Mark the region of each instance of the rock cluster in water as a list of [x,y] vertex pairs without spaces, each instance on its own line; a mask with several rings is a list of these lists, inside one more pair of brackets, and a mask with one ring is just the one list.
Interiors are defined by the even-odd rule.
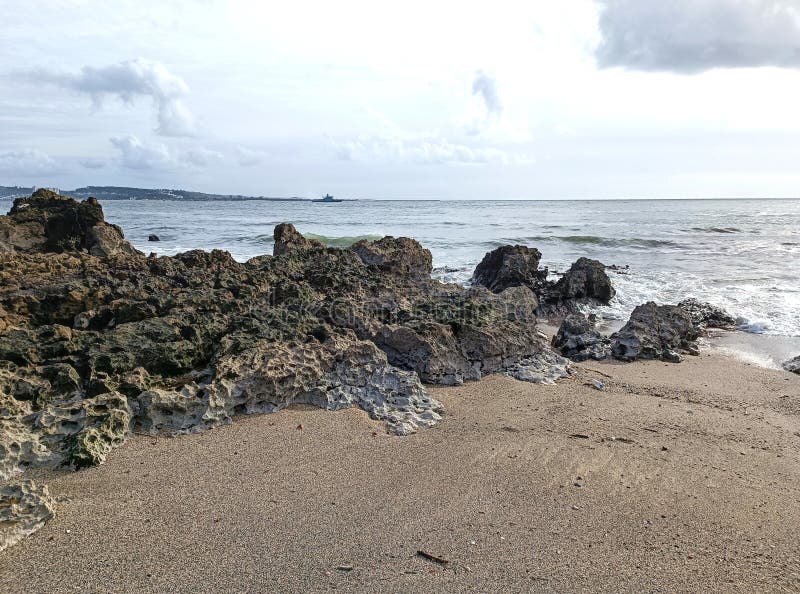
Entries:
[[660,359],[679,363],[683,354],[695,354],[699,352],[696,341],[707,328],[736,329],[737,320],[718,307],[692,299],[685,300],[677,305],[661,305],[651,302],[636,307],[626,325],[610,337],[603,334],[595,327],[595,320],[583,313],[587,306],[607,305],[615,294],[606,266],[595,260],[580,258],[555,282],[548,279],[548,269],[539,267],[541,253],[532,247],[506,245],[498,248],[486,255],[473,273],[473,283],[486,287],[495,292],[507,291],[511,287],[527,287],[537,295],[537,314],[561,319],[561,325],[551,344],[572,361],[601,360],[611,357],[624,361],[643,359]]
[[486,287],[493,292],[500,293],[511,287],[527,287],[536,295],[538,300],[537,313],[541,315],[562,317],[578,311],[581,306],[590,305],[607,305],[614,296],[615,292],[605,266],[598,261],[583,257],[578,259],[557,281],[548,280],[548,268],[539,268],[541,253],[537,249],[519,245],[503,245],[486,254],[473,273],[472,281],[474,285]]
[[800,375],[800,354],[798,356],[784,363],[783,366],[786,370]]

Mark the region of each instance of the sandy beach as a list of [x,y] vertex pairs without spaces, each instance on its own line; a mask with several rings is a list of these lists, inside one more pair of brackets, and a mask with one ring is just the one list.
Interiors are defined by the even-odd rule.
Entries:
[[[791,592],[800,590],[800,377],[706,352],[677,365],[656,362],[578,364],[574,376],[554,386],[528,384],[500,376],[431,392],[446,405],[446,419],[438,426],[404,438],[386,434],[383,427],[357,408],[335,413],[305,407],[237,420],[233,425],[178,438],[135,437],[109,457],[106,465],[74,473],[37,471],[59,501],[56,517],[37,533],[0,555],[0,589],[4,592],[199,592],[269,591],[428,592],[437,591],[612,592]],[[606,383],[604,392],[586,384],[595,379]]]

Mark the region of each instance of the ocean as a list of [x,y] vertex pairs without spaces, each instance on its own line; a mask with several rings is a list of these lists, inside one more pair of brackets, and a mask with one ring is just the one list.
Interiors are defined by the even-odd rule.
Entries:
[[[541,250],[543,264],[556,274],[582,255],[627,269],[610,273],[618,294],[610,306],[597,310],[608,321],[621,323],[636,305],[649,300],[670,304],[691,296],[723,307],[740,318],[742,331],[774,337],[775,359],[800,347],[800,200],[752,200],[483,201],[348,201],[331,204],[265,201],[102,201],[107,220],[121,226],[129,240],[142,251],[168,255],[191,249],[225,249],[240,261],[272,251],[272,230],[278,222],[291,222],[303,233],[339,247],[361,238],[373,239],[386,235],[413,237],[432,251],[436,276],[447,281],[465,283],[485,253],[502,244],[524,244]],[[159,235],[161,242],[147,242],[150,233]]]

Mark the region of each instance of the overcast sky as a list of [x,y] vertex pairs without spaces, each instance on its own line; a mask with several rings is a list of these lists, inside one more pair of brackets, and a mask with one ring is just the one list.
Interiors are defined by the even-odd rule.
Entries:
[[0,185],[124,185],[277,196],[333,194],[345,197],[400,198],[555,198],[800,196],[800,0],[527,0],[519,2],[409,1],[264,2],[208,0],[0,0]]

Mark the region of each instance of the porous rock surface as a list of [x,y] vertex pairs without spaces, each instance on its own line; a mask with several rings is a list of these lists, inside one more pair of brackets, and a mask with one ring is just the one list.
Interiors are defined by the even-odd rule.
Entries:
[[635,307],[627,324],[613,336],[612,354],[615,358],[625,361],[632,361],[638,359],[660,359],[678,363],[681,359],[681,351],[696,354],[695,340],[700,336],[700,330],[693,322],[692,318],[683,308],[673,305],[657,305],[654,301]]
[[546,284],[547,268],[539,270],[539,265],[542,255],[538,249],[520,245],[503,245],[486,254],[473,273],[473,280],[474,284],[486,287],[492,292],[500,292],[511,287],[526,286],[538,294]]
[[607,273],[605,265],[598,261],[584,257],[580,257],[549,291],[548,298],[549,302],[564,303],[580,300],[592,300],[607,305],[615,294],[615,290]]
[[120,229],[104,221],[101,207],[93,198],[82,202],[41,190],[29,198],[17,200],[8,216],[0,217],[0,427],[0,478],[5,479],[36,464],[62,464],[78,468],[98,464],[132,432],[176,434],[230,422],[236,415],[275,411],[297,402],[333,410],[357,405],[398,435],[437,423],[442,406],[427,395],[423,383],[456,384],[492,373],[507,373],[533,381],[551,381],[565,373],[566,361],[553,352],[536,328],[537,297],[526,287],[511,288],[496,294],[482,287],[468,289],[431,280],[431,253],[412,239],[389,237],[339,250],[305,238],[289,223],[275,227],[275,252],[239,264],[227,252],[195,250],[171,257],[146,257],[125,241]]
[[38,484],[30,480],[21,481],[0,486],[0,552],[13,545],[26,536],[41,528],[54,514],[54,508],[55,504],[46,486]]
[[611,352],[611,342],[610,338],[600,333],[595,327],[595,322],[581,313],[567,315],[562,322],[557,333],[553,338],[552,344],[566,357],[577,362],[589,360],[602,360],[608,358]]
[[798,356],[784,363],[783,366],[786,370],[800,375],[800,354]]
[[702,302],[694,298],[689,298],[678,303],[678,306],[689,314],[694,324],[701,329],[714,328],[732,330],[737,327],[737,319],[723,309],[706,302]]
[[503,245],[486,254],[473,273],[472,281],[474,285],[486,287],[492,292],[499,293],[511,287],[528,287],[538,298],[538,311],[540,315],[555,316],[561,317],[578,312],[583,305],[607,305],[614,296],[615,292],[605,266],[598,261],[583,257],[578,259],[556,282],[547,279],[548,268],[539,268],[541,253],[537,249],[519,245]]

